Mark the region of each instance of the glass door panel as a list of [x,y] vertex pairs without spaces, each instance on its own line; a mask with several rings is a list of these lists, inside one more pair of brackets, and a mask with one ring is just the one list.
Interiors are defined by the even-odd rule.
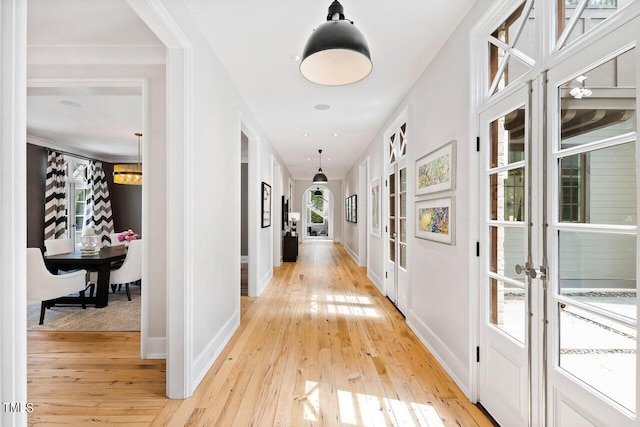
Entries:
[[525,264],[529,253],[527,197],[528,167],[528,110],[530,91],[525,87],[515,92],[480,114],[482,169],[484,237],[480,252],[483,257],[483,274],[480,293],[483,311],[480,332],[479,399],[482,404],[501,425],[526,426],[529,422],[528,414],[529,388],[528,354],[529,348],[528,330],[529,326],[528,306],[530,279],[526,275],[516,273],[516,265]]
[[398,171],[399,177],[399,214],[398,218],[399,226],[398,236],[399,252],[399,267],[405,269],[406,269],[406,256],[407,244],[406,235],[407,213],[407,193],[406,189],[407,185],[407,170],[405,166]]
[[[549,331],[549,390],[550,417],[560,417],[566,409],[566,402],[572,401],[572,410],[589,420],[596,412],[607,424],[619,426],[638,425],[638,420],[633,420],[637,411],[637,247],[637,110],[636,106],[637,48],[629,48],[588,68],[573,63],[564,69],[565,77],[555,77],[550,71],[550,85],[548,93],[552,105],[550,122],[557,124],[548,130],[553,138],[552,152],[548,159],[550,199],[550,260]],[[581,2],[574,13],[586,14],[596,4]],[[596,61],[585,52],[584,63],[591,64]],[[626,38],[621,38],[621,45],[630,45]]]

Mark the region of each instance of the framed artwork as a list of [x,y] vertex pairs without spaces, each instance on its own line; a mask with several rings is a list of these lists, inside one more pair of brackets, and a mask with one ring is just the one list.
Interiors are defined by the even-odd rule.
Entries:
[[432,199],[415,202],[415,237],[419,238],[452,245],[454,244],[454,233],[455,227],[454,218],[454,202],[453,197],[444,197],[446,198]]
[[374,178],[370,183],[369,195],[370,203],[370,233],[378,237],[382,236],[381,235],[380,212],[380,178]]
[[282,230],[285,231],[288,229],[288,214],[289,210],[288,206],[289,202],[283,194],[282,199]]
[[345,219],[348,223],[350,220],[350,198],[348,197],[346,198],[345,199]]
[[262,222],[261,227],[264,228],[271,226],[271,186],[263,181],[262,183]]
[[357,223],[357,195],[353,195],[345,198],[345,213],[346,221],[350,222]]
[[456,140],[454,140],[416,160],[415,165],[415,177],[416,181],[415,194],[416,196],[435,192],[455,189]]

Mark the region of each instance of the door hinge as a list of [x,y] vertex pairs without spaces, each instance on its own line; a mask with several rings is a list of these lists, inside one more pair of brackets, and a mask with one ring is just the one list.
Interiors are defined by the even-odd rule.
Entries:
[[386,179],[385,181],[385,187],[389,186],[388,185],[388,183]]
[[480,150],[480,139],[479,135],[476,139],[476,151],[479,152]]
[[389,272],[385,271],[385,279],[389,278],[388,277],[388,273]]
[[479,363],[480,361],[480,349],[478,345],[476,348],[476,362]]
[[388,226],[385,226],[385,233],[389,232],[388,231]]
[[479,257],[480,255],[480,242],[476,242],[476,256]]

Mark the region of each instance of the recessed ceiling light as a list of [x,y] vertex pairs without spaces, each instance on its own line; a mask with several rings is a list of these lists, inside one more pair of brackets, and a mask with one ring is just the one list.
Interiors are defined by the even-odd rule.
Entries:
[[71,107],[78,108],[82,107],[82,105],[81,104],[74,101],[68,100],[62,100],[61,99],[60,104]]
[[305,133],[307,132],[303,133],[304,138],[305,137],[308,137],[309,135],[309,133]]
[[293,55],[291,58],[293,61],[298,62],[300,61],[301,57],[298,55]]
[[338,133],[334,133],[333,136],[336,137],[338,136]]
[[318,104],[313,107],[317,110],[318,110],[322,111],[330,109],[330,106],[326,104]]

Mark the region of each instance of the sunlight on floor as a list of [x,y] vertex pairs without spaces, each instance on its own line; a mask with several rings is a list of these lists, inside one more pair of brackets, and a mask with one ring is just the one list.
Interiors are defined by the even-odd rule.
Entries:
[[[394,419],[397,425],[410,426],[420,426],[439,427],[444,425],[440,417],[434,407],[428,404],[412,402],[406,402],[395,399],[341,390],[337,390],[337,395],[339,410],[339,423],[346,425],[380,426],[386,425],[384,413],[389,414],[390,418]],[[318,423],[321,410],[319,394],[319,383],[311,381],[306,381],[305,386],[306,397],[305,402],[305,420]]]
[[[326,306],[328,314],[334,314],[354,316],[358,317],[379,318],[381,317],[376,309],[370,306],[373,305],[369,297],[355,296],[333,295],[327,295],[325,298],[327,302]],[[319,309],[320,299],[317,294],[311,297],[311,310],[317,313]]]

